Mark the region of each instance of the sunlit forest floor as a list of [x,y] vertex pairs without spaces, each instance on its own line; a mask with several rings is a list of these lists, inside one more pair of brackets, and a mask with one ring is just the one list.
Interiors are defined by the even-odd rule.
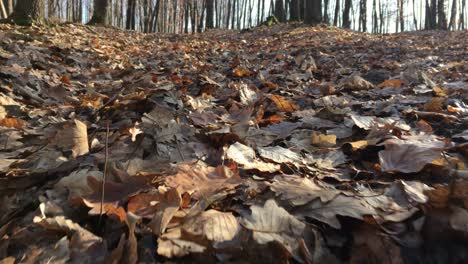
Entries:
[[425,31],[386,35],[372,35],[331,27],[305,27],[299,24],[264,26],[239,32],[216,30],[194,35],[146,34],[112,29],[68,24],[51,27],[18,27],[0,24],[0,220],[0,263],[145,263],[180,262],[295,263],[467,263],[468,227],[468,36],[467,32]]

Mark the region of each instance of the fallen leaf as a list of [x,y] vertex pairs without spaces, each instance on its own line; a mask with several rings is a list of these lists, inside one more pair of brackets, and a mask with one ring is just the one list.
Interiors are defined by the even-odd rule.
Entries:
[[279,170],[281,166],[270,163],[263,162],[256,159],[255,151],[253,149],[238,142],[236,142],[230,146],[226,152],[226,157],[232,160],[238,164],[243,166],[243,168],[247,170],[251,169],[255,169],[264,172],[269,172],[271,173]]
[[279,111],[284,112],[291,113],[296,111],[300,109],[300,107],[290,100],[283,97],[279,95],[270,95],[269,97],[274,103],[278,109]]
[[276,195],[280,197],[281,200],[284,200],[294,206],[299,206],[304,205],[314,200],[319,198],[323,202],[327,202],[335,198],[339,194],[338,190],[322,188],[309,179],[307,178],[286,177],[282,176],[278,176],[274,179],[273,183],[269,184],[271,190],[276,193]]
[[404,140],[400,139],[389,139],[384,142],[385,150],[379,151],[379,158],[381,167],[383,171],[397,171],[407,173],[419,172],[428,164],[429,164],[441,156],[441,152],[445,145],[444,141],[439,141],[431,137],[427,137],[421,141],[417,138]]
[[375,210],[365,202],[357,198],[345,196],[341,194],[338,195],[332,200],[328,202],[323,202],[319,199],[314,200],[295,211],[295,215],[313,218],[321,222],[325,223],[334,228],[340,229],[341,225],[336,215],[346,216],[358,219],[363,220],[364,216],[370,216],[377,215]]
[[253,232],[253,237],[256,242],[260,244],[266,244],[273,241],[279,242],[293,255],[298,255],[299,242],[298,238],[302,237],[306,227],[306,225],[291,215],[284,209],[278,206],[275,200],[271,199],[265,202],[264,206],[251,206],[251,215],[244,214],[242,220],[243,226]]

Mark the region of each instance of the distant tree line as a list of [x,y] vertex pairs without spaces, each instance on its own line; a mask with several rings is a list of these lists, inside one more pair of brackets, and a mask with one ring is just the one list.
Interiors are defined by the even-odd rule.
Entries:
[[269,17],[274,16],[279,22],[297,22],[302,21],[307,24],[314,25],[322,23],[366,32],[379,33],[386,33],[390,31],[400,31],[432,29],[453,30],[465,30],[467,23],[466,0],[0,0],[0,17],[18,24],[25,25],[44,22],[45,20],[79,22],[106,25],[147,32],[195,33],[214,28],[235,29],[239,30],[260,25]]

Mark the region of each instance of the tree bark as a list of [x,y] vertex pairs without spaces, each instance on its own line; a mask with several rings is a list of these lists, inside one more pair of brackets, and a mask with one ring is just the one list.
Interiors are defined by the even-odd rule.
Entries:
[[19,25],[30,25],[34,23],[42,24],[44,17],[44,0],[18,0],[14,8],[11,18],[13,22]]
[[446,30],[447,28],[447,20],[445,12],[445,1],[443,0],[438,0],[437,9],[438,24],[438,28],[441,29]]
[[340,0],[336,0],[336,2],[334,14],[334,19],[333,24],[334,26],[338,26],[338,20],[340,8]]
[[465,28],[465,14],[466,4],[466,0],[462,0],[461,6],[461,10],[459,18],[459,22],[458,29],[460,30],[464,30]]
[[300,19],[300,0],[291,0],[290,5],[290,20],[293,21],[299,21]]
[[403,32],[404,32],[404,5],[403,7],[404,3],[403,0],[399,0],[398,2],[399,6],[399,17],[400,31]]
[[283,0],[276,0],[275,3],[274,16],[281,22],[285,22],[286,20],[285,8],[284,7]]
[[214,28],[214,5],[213,0],[206,0],[206,27],[207,29],[211,29]]
[[322,15],[321,0],[305,0],[305,9],[304,22],[307,24],[312,25],[316,25],[322,22]]
[[453,0],[452,3],[451,14],[450,21],[448,29],[456,30],[456,23],[457,5],[457,0]]
[[5,6],[3,1],[0,0],[0,18],[7,18],[8,16]]
[[350,0],[345,0],[344,4],[343,17],[343,27],[348,29],[351,27],[350,12],[352,4],[352,1]]
[[359,28],[364,32],[368,31],[367,30],[367,0],[360,0],[359,13]]
[[93,14],[91,20],[87,23],[90,25],[106,25],[109,23],[108,18],[110,4],[109,6],[109,0],[95,0],[93,5],[94,9],[93,10]]
[[329,0],[324,0],[324,14],[323,19],[324,23],[328,24],[330,19],[329,18],[328,12],[329,6]]

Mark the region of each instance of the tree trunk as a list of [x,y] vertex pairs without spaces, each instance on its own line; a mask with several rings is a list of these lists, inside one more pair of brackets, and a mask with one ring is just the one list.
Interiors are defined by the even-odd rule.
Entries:
[[281,22],[285,22],[286,18],[285,10],[283,2],[283,0],[276,0],[275,3],[274,16]]
[[87,23],[90,25],[107,25],[108,23],[109,5],[109,0],[95,0],[94,3],[93,8],[93,14],[91,20]]
[[18,0],[14,8],[13,14],[12,14],[11,18],[13,22],[19,25],[30,25],[34,23],[42,23],[44,18],[44,4],[43,0]]
[[135,22],[136,4],[136,0],[129,0],[127,1],[127,5],[126,24],[126,29],[130,30],[134,30],[135,28]]
[[323,19],[324,23],[328,24],[330,19],[329,18],[328,12],[329,8],[329,0],[324,0],[324,15]]
[[299,21],[300,19],[300,0],[291,0],[290,3],[290,20],[293,21]]
[[322,22],[322,15],[321,10],[322,12],[321,4],[321,0],[305,0],[305,9],[304,22],[307,24],[312,25],[316,25]]
[[398,2],[399,6],[399,19],[400,31],[403,32],[404,32],[404,10],[403,8],[404,2],[403,0],[399,0]]
[[333,24],[334,26],[338,26],[338,20],[340,8],[340,0],[336,0],[336,2],[334,14],[334,19]]
[[462,0],[461,7],[461,9],[458,28],[460,30],[464,30],[465,28],[465,14],[466,4],[466,0]]
[[352,0],[345,0],[344,4],[343,17],[343,27],[348,29],[351,27],[350,12],[352,4]]
[[438,24],[438,28],[441,29],[446,30],[447,28],[447,20],[445,12],[445,1],[443,0],[438,0],[437,9]]
[[3,1],[0,0],[0,18],[7,18],[8,16],[5,6]]
[[206,0],[206,28],[209,29],[214,28],[214,5],[213,0]]
[[368,31],[367,30],[367,0],[360,0],[359,13],[359,28],[364,32]]
[[448,29],[456,30],[456,24],[457,6],[457,0],[453,0],[452,5],[451,12],[450,23]]

